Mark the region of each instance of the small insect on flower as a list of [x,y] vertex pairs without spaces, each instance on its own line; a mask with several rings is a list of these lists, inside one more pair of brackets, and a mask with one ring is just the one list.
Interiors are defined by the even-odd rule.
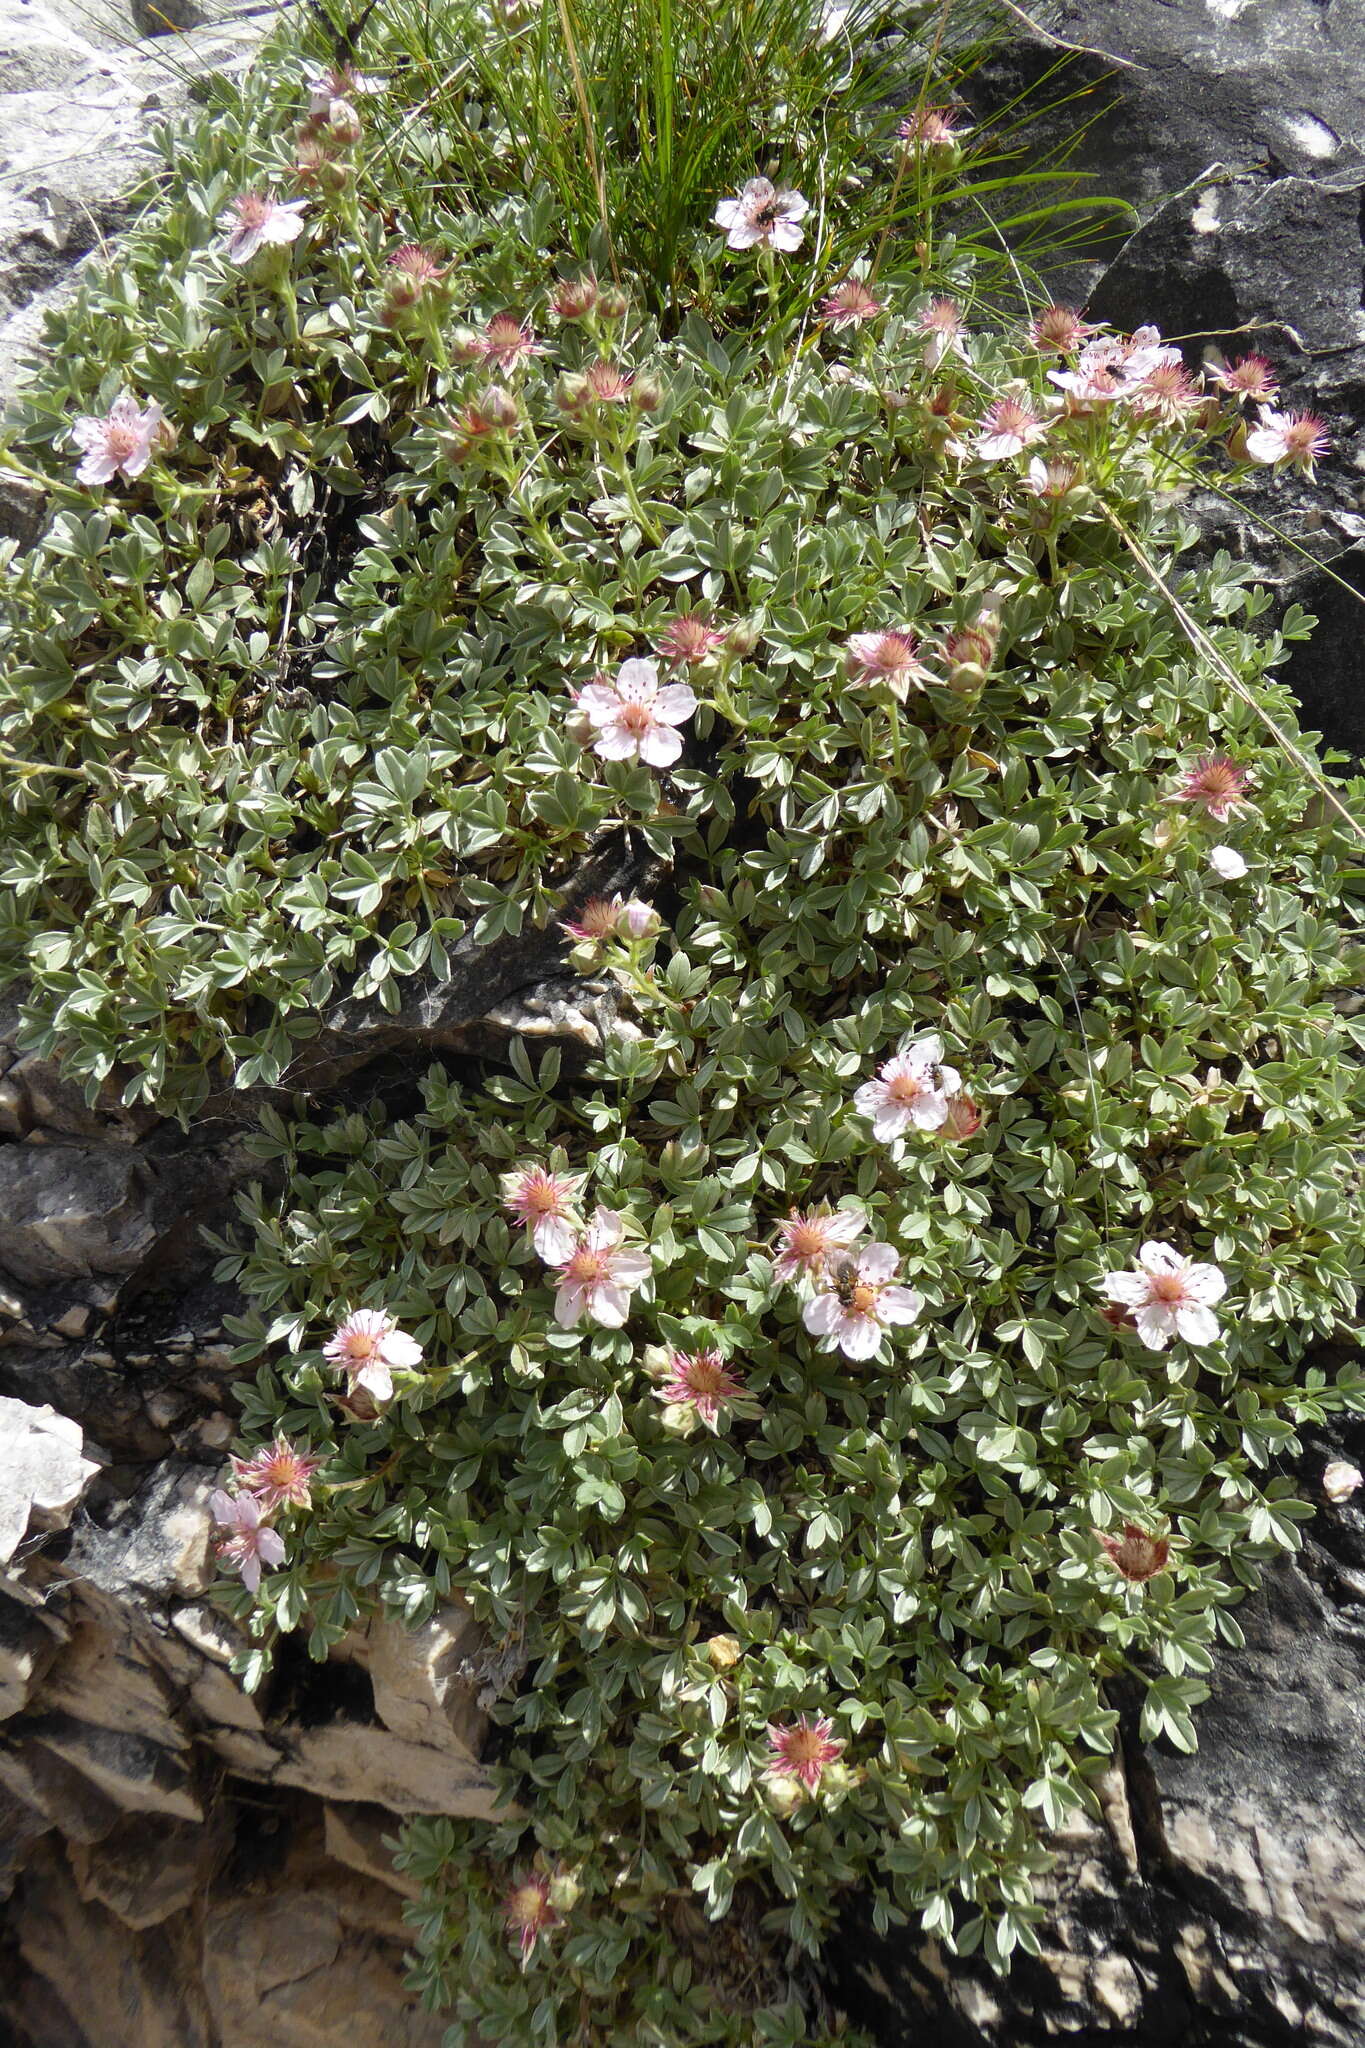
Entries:
[[1365,1478],[1355,1465],[1343,1459],[1335,1459],[1328,1462],[1322,1473],[1321,1484],[1324,1495],[1334,1503],[1344,1503],[1365,1483]]
[[715,224],[726,230],[727,246],[735,251],[762,245],[784,253],[794,252],[801,244],[805,231],[798,225],[808,211],[808,202],[800,193],[789,188],[776,188],[769,179],[760,176],[747,181],[737,196],[722,201],[717,205],[713,218]]
[[584,1175],[553,1172],[538,1165],[518,1169],[500,1176],[505,1208],[527,1230],[536,1251],[547,1263],[554,1264],[569,1258],[583,1227],[578,1205],[584,1184]]
[[745,1400],[746,1390],[743,1380],[727,1367],[718,1350],[707,1349],[691,1355],[671,1351],[668,1363],[669,1377],[655,1389],[657,1397],[670,1405],[690,1410],[712,1433],[717,1433],[723,1410]]
[[1330,449],[1331,441],[1321,417],[1309,411],[1279,411],[1263,407],[1257,427],[1246,435],[1246,454],[1256,463],[1294,468],[1310,478],[1314,477],[1314,461]]
[[913,1129],[927,1131],[938,1130],[947,1119],[951,1099],[962,1091],[961,1077],[957,1070],[942,1063],[943,1043],[936,1033],[912,1043],[907,1049],[883,1064],[875,1078],[858,1086],[853,1098],[856,1109],[872,1120],[874,1138],[886,1143]]
[[394,1318],[382,1310],[360,1308],[348,1313],[324,1348],[324,1354],[338,1370],[348,1375],[349,1392],[362,1387],[377,1401],[389,1401],[393,1392],[392,1369],[414,1369],[422,1362],[422,1345],[398,1329]]
[[850,637],[845,650],[845,669],[851,680],[858,683],[885,682],[902,701],[906,698],[912,685],[921,685],[933,679],[918,657],[919,640],[908,628],[856,633]]
[[250,1493],[233,1497],[222,1489],[216,1489],[209,1495],[209,1506],[220,1532],[214,1539],[215,1551],[239,1573],[247,1590],[254,1594],[259,1590],[262,1568],[273,1568],[284,1562],[286,1553],[282,1537],[264,1522],[260,1503]]
[[258,190],[250,190],[234,199],[218,218],[218,225],[228,234],[224,253],[232,264],[246,265],[263,246],[287,246],[301,233],[304,225],[302,215],[308,201],[300,199],[283,201]]
[[503,1910],[506,1926],[516,1937],[523,1967],[528,1963],[538,1941],[560,1924],[561,1917],[552,1903],[550,1878],[540,1873],[529,1873],[517,1880],[505,1897]]
[[820,301],[821,320],[836,332],[861,326],[876,318],[885,310],[884,306],[861,280],[849,279],[837,286]]
[[649,1279],[653,1268],[646,1252],[622,1248],[624,1226],[621,1218],[599,1206],[587,1230],[574,1238],[567,1255],[547,1258],[546,1263],[559,1270],[554,1310],[556,1321],[564,1328],[574,1328],[583,1318],[607,1328],[621,1328],[630,1313],[632,1293]]
[[867,1218],[855,1210],[839,1209],[832,1212],[816,1210],[794,1211],[775,1228],[780,1251],[773,1265],[774,1278],[781,1283],[795,1283],[803,1280],[818,1281],[824,1276],[828,1262],[838,1254],[847,1251],[867,1227]]
[[1271,363],[1265,356],[1249,354],[1227,365],[1210,362],[1207,366],[1208,374],[1230,395],[1243,402],[1250,401],[1266,406],[1278,396],[1279,387]]
[[1220,1328],[1211,1308],[1226,1294],[1226,1279],[1217,1265],[1194,1262],[1166,1242],[1150,1241],[1140,1245],[1135,1269],[1105,1276],[1101,1288],[1107,1299],[1131,1311],[1138,1335],[1149,1350],[1162,1350],[1176,1336],[1197,1347],[1219,1341]]
[[238,1491],[255,1497],[263,1514],[268,1514],[285,1505],[307,1508],[311,1505],[311,1479],[324,1461],[322,1457],[300,1449],[278,1433],[272,1443],[257,1450],[249,1459],[232,1455],[233,1478]]
[[976,455],[987,460],[1004,459],[1018,454],[1047,435],[1049,427],[1023,399],[1007,396],[995,401],[981,422],[981,430],[973,446]]
[[801,1786],[807,1794],[817,1793],[823,1773],[842,1756],[847,1743],[833,1738],[833,1721],[830,1717],[801,1715],[790,1725],[768,1722],[769,1757],[765,1775],[772,1779],[788,1779]]
[[1166,803],[1188,804],[1203,811],[1207,817],[1224,824],[1235,810],[1249,808],[1246,797],[1249,780],[1248,772],[1227,756],[1204,756],[1186,771],[1178,787],[1161,800]]
[[807,1331],[823,1340],[824,1350],[841,1350],[849,1359],[864,1360],[874,1357],[889,1329],[914,1322],[923,1309],[923,1298],[914,1290],[897,1283],[898,1257],[892,1246],[874,1242],[856,1256],[844,1252],[829,1259],[822,1288],[803,1308],[802,1319]]
[[1142,1584],[1166,1568],[1170,1548],[1168,1538],[1151,1535],[1134,1522],[1126,1521],[1122,1526],[1122,1533],[1118,1536],[1097,1528],[1093,1532],[1107,1557],[1121,1575],[1130,1582]]
[[133,396],[125,391],[116,397],[105,417],[85,415],[76,418],[70,430],[70,439],[84,452],[76,471],[76,480],[83,485],[106,485],[118,473],[131,482],[144,471],[160,443],[164,421],[161,407],[153,400],[142,410]]
[[1072,309],[1054,304],[1044,309],[1032,322],[1029,329],[1029,339],[1040,353],[1071,354],[1095,334],[1096,329],[1087,323]]
[[631,658],[622,664],[614,680],[593,681],[577,692],[576,707],[586,715],[594,731],[593,750],[604,760],[637,760],[656,769],[670,766],[682,756],[683,740],[676,728],[688,721],[698,706],[692,687],[684,683],[660,684],[657,662]]

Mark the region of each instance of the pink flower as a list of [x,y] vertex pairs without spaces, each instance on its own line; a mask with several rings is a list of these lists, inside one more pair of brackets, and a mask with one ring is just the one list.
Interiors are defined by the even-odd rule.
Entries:
[[984,1121],[983,1112],[975,1100],[967,1093],[960,1093],[952,1098],[948,1106],[948,1114],[940,1128],[940,1135],[943,1140],[954,1143],[966,1141],[977,1135]]
[[737,196],[720,202],[713,217],[715,224],[726,230],[728,248],[741,251],[761,244],[786,253],[796,251],[803,239],[803,230],[798,224],[808,211],[808,203],[802,195],[788,188],[778,189],[764,176],[748,180]]
[[851,279],[835,287],[820,303],[820,311],[823,321],[837,332],[862,325],[879,316],[885,307],[860,280]]
[[569,1259],[582,1228],[577,1206],[584,1183],[583,1175],[557,1174],[536,1165],[502,1175],[500,1183],[506,1208],[529,1232],[536,1252],[551,1266]]
[[583,905],[576,920],[561,920],[560,929],[580,943],[599,944],[608,937],[621,936],[637,941],[652,936],[660,928],[662,920],[653,906],[637,898],[625,899],[618,893],[610,899],[599,897],[590,898]]
[[907,145],[909,155],[923,155],[941,152],[956,153],[963,132],[953,111],[945,107],[921,106],[899,125],[898,136]]
[[1313,412],[1292,410],[1281,412],[1263,406],[1257,427],[1246,435],[1247,454],[1254,462],[1273,465],[1287,464],[1311,478],[1314,474],[1314,460],[1330,448],[1331,442],[1322,419]]
[[484,360],[505,371],[513,369],[526,359],[546,353],[544,346],[536,341],[532,328],[510,312],[503,312],[492,317],[475,343],[478,355]]
[[1248,783],[1248,774],[1227,756],[1204,756],[1186,773],[1179,787],[1162,800],[1167,803],[1187,803],[1200,808],[1211,818],[1225,823],[1233,811],[1248,807],[1245,796]]
[[1048,427],[1023,400],[1005,396],[994,403],[981,423],[982,430],[975,443],[975,453],[982,458],[993,460],[1016,455],[1047,435]]
[[519,423],[520,413],[515,399],[504,387],[491,385],[461,407],[452,422],[453,432],[443,445],[450,460],[458,463],[488,451]]
[[311,1504],[310,1480],[325,1460],[321,1457],[298,1449],[286,1438],[277,1434],[272,1444],[264,1446],[247,1459],[232,1455],[233,1477],[238,1491],[255,1497],[262,1512],[268,1514],[285,1505],[308,1508]]
[[832,1738],[833,1720],[827,1717],[810,1718],[802,1713],[792,1725],[786,1726],[771,1722],[766,1725],[771,1751],[766,1773],[772,1779],[796,1780],[808,1793],[814,1794],[818,1789],[823,1772],[843,1754],[847,1743]]
[[866,1227],[866,1218],[856,1211],[840,1209],[832,1212],[794,1210],[789,1217],[777,1225],[777,1235],[781,1250],[773,1265],[774,1278],[783,1283],[822,1279],[831,1256],[847,1251]]
[[287,245],[300,234],[304,225],[302,214],[306,200],[281,201],[266,193],[251,190],[234,199],[219,217],[218,225],[229,233],[225,251],[229,262],[243,266],[265,245]]
[[273,1568],[285,1560],[285,1545],[278,1532],[263,1523],[260,1504],[251,1494],[233,1497],[221,1488],[210,1493],[209,1503],[215,1521],[223,1532],[214,1538],[215,1551],[238,1571],[247,1590],[254,1594],[259,1590],[262,1567]]
[[573,1328],[584,1318],[610,1329],[623,1326],[631,1310],[631,1293],[649,1279],[652,1269],[649,1257],[640,1251],[620,1249],[624,1232],[621,1218],[599,1206],[587,1231],[575,1239],[566,1255],[547,1258],[546,1263],[559,1269],[554,1316],[562,1327]]
[[726,633],[712,626],[699,613],[685,612],[678,615],[671,621],[657,643],[657,651],[669,667],[700,666],[710,659],[716,649],[726,643]]
[[918,658],[918,638],[908,629],[861,632],[851,636],[845,649],[845,666],[850,678],[857,682],[886,681],[899,697],[907,696],[911,683],[922,684],[932,679]]
[[637,760],[652,767],[665,768],[678,760],[682,752],[682,738],[675,728],[689,720],[698,706],[691,687],[682,683],[659,685],[657,662],[631,658],[622,664],[615,680],[596,680],[577,692],[577,708],[586,714],[595,734],[593,748],[603,760]]
[[88,485],[107,484],[119,472],[130,482],[145,470],[158,443],[163,425],[162,408],[154,400],[142,411],[131,394],[124,392],[114,399],[106,416],[79,416],[70,429],[71,439],[84,453],[76,472],[77,482]]
[[539,1939],[560,1924],[560,1916],[550,1899],[550,1880],[542,1874],[532,1873],[518,1879],[506,1896],[503,1909],[506,1926],[516,1935],[523,1965],[528,1961]]
[[670,1378],[655,1390],[660,1399],[671,1404],[693,1408],[706,1427],[716,1433],[721,1409],[745,1397],[744,1382],[726,1366],[719,1352],[708,1349],[693,1355],[671,1352],[669,1358]]
[[1056,506],[1081,485],[1082,473],[1078,463],[1061,457],[1050,457],[1045,461],[1036,455],[1030,461],[1022,481],[1023,487],[1038,497]]
[[391,1399],[393,1391],[391,1368],[414,1369],[422,1362],[422,1347],[414,1339],[398,1330],[394,1319],[384,1311],[362,1308],[348,1314],[324,1348],[324,1355],[349,1376],[349,1392],[361,1386],[378,1401]]
[[950,297],[936,297],[918,317],[918,326],[929,336],[925,352],[925,363],[931,369],[937,369],[951,351],[967,361],[967,351],[963,334],[960,310],[955,300]]
[[1132,1521],[1126,1521],[1119,1536],[1096,1528],[1093,1533],[1110,1561],[1124,1578],[1134,1583],[1143,1583],[1165,1569],[1169,1554],[1169,1538],[1154,1536]]
[[1263,404],[1273,401],[1278,394],[1278,384],[1270,360],[1258,354],[1248,354],[1229,365],[1207,364],[1208,374],[1228,392],[1239,400],[1249,400]]
[[558,281],[551,294],[550,305],[556,317],[567,322],[576,322],[584,319],[594,311],[598,303],[599,289],[595,275],[590,271],[574,278]]
[[849,1359],[862,1360],[874,1357],[888,1328],[913,1322],[923,1309],[923,1298],[914,1290],[897,1284],[898,1259],[892,1246],[874,1242],[855,1257],[845,1253],[829,1263],[823,1289],[804,1305],[803,1322],[809,1333],[822,1339],[824,1350],[840,1349]]
[[1131,388],[1129,396],[1135,413],[1153,416],[1164,424],[1178,425],[1204,402],[1204,395],[1182,362],[1158,364]]
[[336,103],[348,103],[359,97],[370,95],[381,89],[381,81],[357,72],[349,65],[337,65],[306,80],[310,116],[328,121],[333,120]]
[[1096,333],[1095,328],[1085,322],[1072,309],[1054,304],[1049,306],[1034,319],[1029,328],[1029,338],[1040,352],[1070,354]]
[[1226,1294],[1226,1279],[1217,1265],[1196,1263],[1165,1242],[1145,1242],[1140,1248],[1134,1270],[1106,1275],[1101,1285],[1107,1299],[1131,1311],[1138,1334],[1148,1349],[1163,1350],[1174,1335],[1195,1346],[1216,1343],[1221,1332],[1211,1307]]
[[862,1084],[854,1093],[854,1107],[872,1120],[874,1137],[886,1143],[913,1128],[936,1131],[947,1120],[950,1100],[961,1092],[961,1077],[955,1069],[942,1065],[942,1041],[936,1034],[919,1040],[884,1064],[875,1079]]

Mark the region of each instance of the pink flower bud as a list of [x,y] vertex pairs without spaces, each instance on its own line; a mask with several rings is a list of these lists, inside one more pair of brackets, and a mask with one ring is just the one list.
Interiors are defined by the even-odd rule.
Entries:
[[570,322],[580,321],[593,312],[599,302],[599,289],[595,276],[590,271],[576,278],[563,280],[556,285],[550,300],[551,309],[559,319]]
[[600,289],[597,305],[598,312],[604,320],[613,322],[622,320],[626,317],[629,302],[625,293],[618,286],[607,286]]
[[949,1142],[963,1142],[975,1136],[981,1128],[984,1120],[983,1111],[971,1096],[963,1093],[952,1098],[949,1103],[947,1115],[940,1129],[941,1136]]

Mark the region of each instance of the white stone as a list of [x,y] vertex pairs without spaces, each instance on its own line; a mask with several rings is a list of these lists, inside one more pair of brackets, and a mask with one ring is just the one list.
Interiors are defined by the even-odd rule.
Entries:
[[100,1467],[83,1455],[83,1434],[79,1423],[46,1406],[38,1407],[7,1397],[0,1397],[0,1564],[8,1564],[31,1525],[46,1530],[65,1527],[85,1488]]

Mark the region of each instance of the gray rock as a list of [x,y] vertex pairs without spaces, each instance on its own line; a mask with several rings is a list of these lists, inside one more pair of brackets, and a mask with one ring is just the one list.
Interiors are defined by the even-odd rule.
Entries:
[[148,1212],[145,1178],[136,1158],[121,1148],[70,1145],[0,1147],[0,1213],[4,1214],[3,1267],[16,1281],[40,1287],[97,1274],[125,1274],[136,1270],[158,1236]]
[[157,1469],[106,1528],[86,1521],[76,1531],[65,1562],[68,1573],[115,1597],[136,1602],[138,1595],[164,1600],[174,1594],[191,1597],[203,1591],[214,1575],[210,1546],[212,1518],[207,1499],[217,1481],[212,1473],[173,1459]]

